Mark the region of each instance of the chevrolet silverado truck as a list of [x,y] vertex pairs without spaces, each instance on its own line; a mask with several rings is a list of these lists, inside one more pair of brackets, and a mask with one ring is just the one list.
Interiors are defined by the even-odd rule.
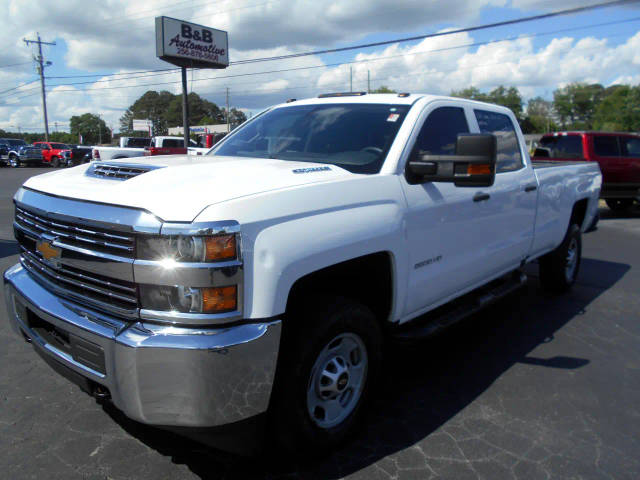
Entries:
[[[150,142],[144,146],[128,147],[105,147],[97,146],[93,147],[92,159],[97,160],[114,160],[147,156],[182,154],[200,152],[209,150],[199,148],[197,143],[191,140],[189,149],[184,147],[184,141],[182,137],[157,136],[150,139]],[[128,139],[131,137],[122,137],[121,140]]]
[[8,165],[13,168],[17,168],[26,165],[33,165],[42,166],[43,158],[42,150],[38,147],[27,144],[24,140],[14,139],[8,139],[9,146],[8,157]]
[[361,94],[327,94],[272,107],[236,129],[204,156],[165,156],[92,163],[29,178],[15,195],[15,234],[21,250],[20,261],[4,273],[4,288],[11,326],[54,368],[97,397],[108,399],[130,419],[191,435],[233,451],[257,449],[264,437],[280,452],[325,452],[342,442],[363,419],[381,369],[384,341],[408,342],[427,337],[519,288],[526,280],[523,265],[538,260],[541,285],[560,293],[574,284],[581,260],[581,235],[596,213],[601,177],[597,163],[541,163],[533,166],[514,115],[507,108],[463,99],[417,94]]
[[609,208],[615,211],[625,211],[635,202],[640,201],[640,135],[630,133],[570,131],[572,132],[558,132],[546,134],[541,138],[539,146],[534,153],[534,161],[578,161],[597,162],[601,169],[603,180],[601,191],[601,196]]

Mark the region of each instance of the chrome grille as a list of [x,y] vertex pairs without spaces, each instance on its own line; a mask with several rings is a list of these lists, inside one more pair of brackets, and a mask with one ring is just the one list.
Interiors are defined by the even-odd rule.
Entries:
[[45,234],[51,237],[57,237],[62,244],[91,249],[101,252],[133,259],[135,243],[135,237],[121,232],[115,233],[102,229],[50,219],[20,207],[16,206],[15,221],[21,227],[38,235]]
[[47,263],[26,248],[22,246],[21,264],[30,272],[47,286],[63,296],[67,296],[84,303],[88,303],[119,314],[130,315],[137,313],[138,303],[137,289],[134,283],[117,280],[91,273],[67,266],[56,266]]
[[86,175],[95,177],[122,180],[127,180],[157,168],[153,166],[138,166],[109,164],[101,164],[93,163],[86,172]]

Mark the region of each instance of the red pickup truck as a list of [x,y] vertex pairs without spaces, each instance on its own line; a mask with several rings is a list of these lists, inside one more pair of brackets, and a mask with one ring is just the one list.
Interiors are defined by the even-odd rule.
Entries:
[[570,131],[545,134],[541,139],[534,153],[533,161],[587,161],[598,162],[602,172],[603,180],[600,197],[604,199],[611,210],[626,210],[636,201],[640,200],[640,135],[628,133],[596,132]]
[[47,165],[47,164],[55,168],[60,166],[64,157],[63,152],[70,151],[69,146],[65,144],[53,142],[34,142],[33,146],[34,145],[42,150],[42,158],[43,164]]

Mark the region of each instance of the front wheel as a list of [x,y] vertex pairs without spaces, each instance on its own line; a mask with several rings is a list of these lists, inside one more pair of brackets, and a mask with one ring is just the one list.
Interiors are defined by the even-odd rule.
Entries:
[[571,224],[561,244],[553,251],[545,255],[541,258],[539,263],[540,279],[543,288],[552,292],[561,293],[569,290],[576,281],[581,261],[582,245],[580,227],[576,224]]
[[382,351],[382,336],[377,320],[371,311],[363,305],[347,299],[329,297],[305,302],[313,311],[297,311],[290,317],[283,336],[282,353],[279,361],[278,372],[274,388],[271,415],[271,430],[280,451],[301,454],[308,457],[321,455],[337,446],[356,430],[364,416],[368,398],[379,373]]
[[626,199],[606,199],[605,201],[608,207],[612,210],[617,212],[621,212],[627,210],[631,207],[633,203],[633,199]]
[[12,168],[17,168],[20,166],[20,162],[17,157],[16,155],[11,155],[9,161],[9,166]]

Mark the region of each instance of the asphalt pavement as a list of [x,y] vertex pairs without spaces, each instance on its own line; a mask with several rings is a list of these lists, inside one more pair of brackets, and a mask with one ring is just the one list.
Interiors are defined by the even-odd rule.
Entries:
[[[379,391],[366,426],[352,441],[331,456],[311,464],[297,465],[295,457],[276,468],[259,459],[242,459],[129,420],[112,407],[102,406],[51,370],[33,350],[10,330],[4,310],[0,313],[0,477],[10,479],[193,479],[197,478],[428,479],[541,479],[550,478],[638,480],[640,471],[640,277],[640,209],[616,215],[603,206],[597,230],[583,236],[583,262],[576,287],[564,296],[552,296],[539,289],[535,266],[529,267],[530,279],[524,291],[459,324],[442,335],[413,347],[393,348],[387,357]],[[12,237],[12,194],[27,177],[50,169],[4,169],[0,169],[0,267],[2,271],[17,262],[17,247]]]

